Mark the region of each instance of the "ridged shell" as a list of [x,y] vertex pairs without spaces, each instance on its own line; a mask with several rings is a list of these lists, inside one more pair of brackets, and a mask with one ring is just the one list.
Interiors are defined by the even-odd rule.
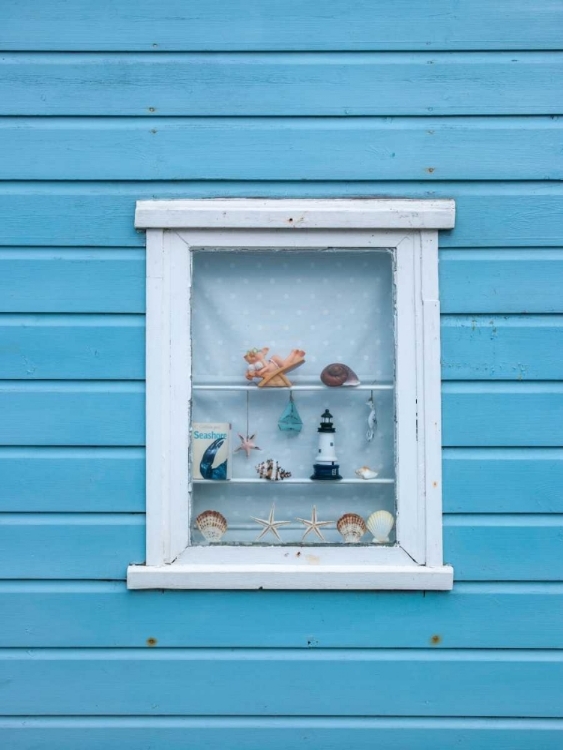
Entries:
[[226,519],[221,513],[213,510],[208,510],[201,513],[196,519],[196,523],[200,531],[207,541],[214,542],[218,542],[227,530],[228,526]]
[[346,365],[341,363],[333,363],[326,366],[321,373],[320,378],[323,383],[329,387],[352,386],[360,385],[360,381],[352,369]]
[[363,466],[355,470],[355,474],[365,480],[373,479],[378,476],[378,472],[375,471],[366,466]]
[[380,510],[371,514],[367,520],[367,529],[373,534],[374,538],[373,542],[378,543],[384,543],[389,541],[389,535],[394,526],[395,520],[394,515],[385,510]]
[[336,525],[339,532],[343,537],[345,543],[358,543],[367,530],[367,528],[363,518],[356,514],[352,513],[345,514],[338,520]]

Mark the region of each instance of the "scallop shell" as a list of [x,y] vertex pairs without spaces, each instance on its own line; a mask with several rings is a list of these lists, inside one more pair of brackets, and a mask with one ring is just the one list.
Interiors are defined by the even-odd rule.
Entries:
[[356,386],[360,385],[360,381],[352,369],[346,365],[341,363],[332,363],[325,367],[321,373],[320,378],[323,383],[329,387],[350,386]]
[[371,469],[367,466],[363,466],[355,470],[355,474],[365,480],[374,479],[378,476],[378,472]]
[[336,525],[339,532],[343,537],[345,543],[358,543],[367,530],[366,524],[361,516],[353,513],[346,513],[338,520]]
[[376,543],[382,543],[389,542],[389,535],[394,525],[395,521],[394,515],[385,510],[380,510],[371,514],[367,520],[367,527],[374,537],[373,542]]
[[200,531],[207,541],[212,542],[219,542],[229,526],[228,525],[225,517],[219,512],[212,510],[208,510],[201,513],[196,519],[196,523]]

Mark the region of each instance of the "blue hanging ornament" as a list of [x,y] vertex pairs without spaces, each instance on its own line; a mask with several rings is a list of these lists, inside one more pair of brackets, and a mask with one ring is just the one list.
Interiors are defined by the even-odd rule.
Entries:
[[278,426],[281,431],[293,432],[298,433],[302,430],[303,424],[294,402],[292,393],[290,392],[289,402],[287,405],[278,421]]

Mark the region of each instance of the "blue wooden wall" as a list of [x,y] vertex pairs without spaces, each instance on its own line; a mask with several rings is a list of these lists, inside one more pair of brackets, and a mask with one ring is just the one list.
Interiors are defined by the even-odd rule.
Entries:
[[[559,750],[563,745],[563,211],[563,120],[563,2],[559,0],[134,0],[2,0],[0,15],[0,579],[0,738],[6,750],[286,750],[368,750]],[[132,228],[136,198],[238,196],[358,196],[455,197],[458,210],[456,229],[442,234],[443,363],[445,559],[456,567],[456,585],[452,593],[290,592],[127,592],[124,581],[127,563],[144,560],[144,236]]]

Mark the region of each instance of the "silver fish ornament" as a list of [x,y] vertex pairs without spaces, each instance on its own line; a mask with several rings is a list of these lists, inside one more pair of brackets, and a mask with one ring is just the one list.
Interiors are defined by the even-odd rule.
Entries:
[[373,398],[373,394],[366,403],[370,407],[370,411],[367,419],[368,425],[368,429],[366,433],[366,437],[368,441],[373,440],[377,426],[377,422],[375,406]]

